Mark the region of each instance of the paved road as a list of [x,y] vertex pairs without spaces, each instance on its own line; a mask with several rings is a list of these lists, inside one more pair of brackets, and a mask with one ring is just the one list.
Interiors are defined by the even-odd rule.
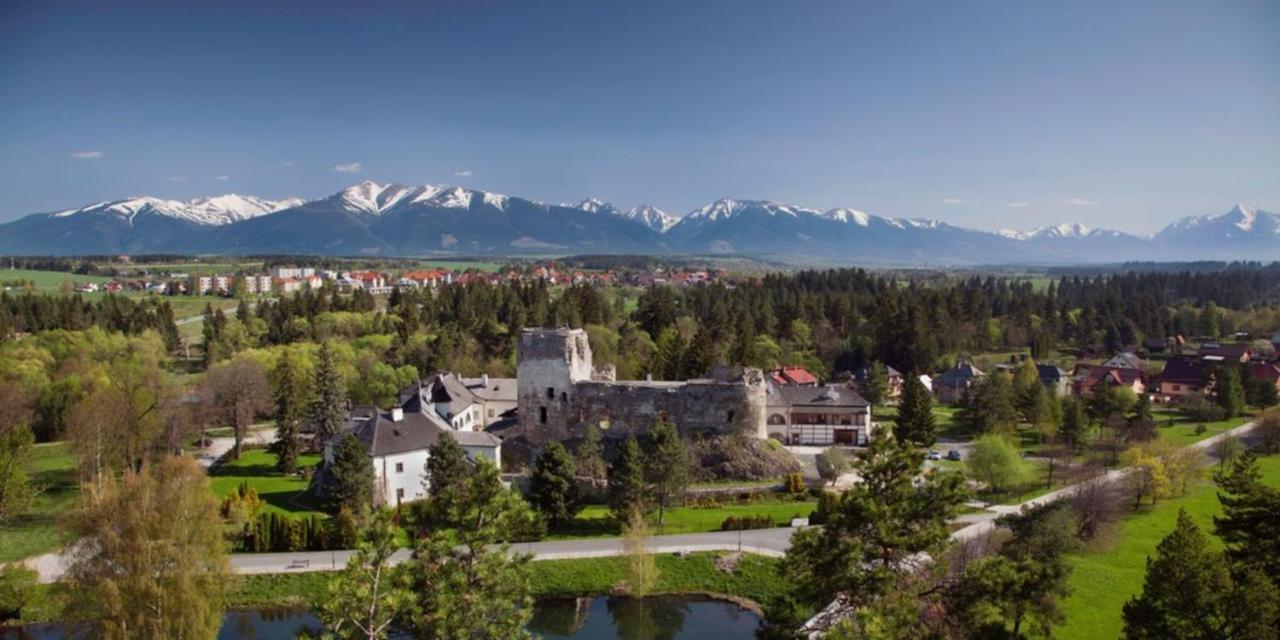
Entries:
[[[655,553],[666,553],[737,550],[775,557],[781,557],[789,547],[793,528],[775,528],[737,532],[717,532],[655,536],[650,539],[648,549]],[[231,559],[232,570],[242,574],[288,573],[331,570],[343,567],[353,551],[250,554],[234,554]],[[622,540],[618,538],[597,538],[584,540],[546,541],[513,545],[513,550],[531,554],[538,560],[601,557],[623,555]],[[974,539],[995,529],[994,520],[1003,514],[1016,512],[1023,507],[1055,501],[1071,495],[1077,485],[1072,485],[1016,505],[995,505],[987,513],[962,515],[958,521],[970,523],[952,534],[952,540]],[[42,582],[53,582],[65,573],[65,558],[58,554],[46,554],[25,561],[27,565],[38,571]],[[1254,429],[1252,422],[1188,446],[1209,452],[1217,442],[1228,436],[1245,437]],[[1129,469],[1117,469],[1106,472],[1105,476],[1109,482],[1119,481],[1129,473]],[[392,559],[400,563],[409,557],[409,549],[398,551]]]

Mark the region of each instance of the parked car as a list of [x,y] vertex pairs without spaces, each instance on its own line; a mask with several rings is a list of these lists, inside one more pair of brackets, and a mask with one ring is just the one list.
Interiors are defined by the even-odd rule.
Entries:
[[948,451],[947,455],[947,459],[953,461],[960,461],[962,458],[960,451],[953,449]]
[[942,459],[940,452],[936,450],[930,450],[927,455],[927,459],[933,461],[937,461]]

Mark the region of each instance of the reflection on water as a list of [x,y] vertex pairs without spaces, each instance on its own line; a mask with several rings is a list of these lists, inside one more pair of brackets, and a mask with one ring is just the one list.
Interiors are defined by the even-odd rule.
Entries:
[[[546,639],[599,640],[611,639],[636,640],[691,640],[709,638],[724,640],[752,637],[761,620],[757,615],[732,603],[694,596],[662,596],[640,599],[607,597],[539,600],[528,629]],[[218,640],[288,640],[307,628],[318,628],[318,620],[305,609],[265,609],[226,612]],[[0,640],[67,640],[89,636],[69,624],[52,623],[22,627],[0,627]]]

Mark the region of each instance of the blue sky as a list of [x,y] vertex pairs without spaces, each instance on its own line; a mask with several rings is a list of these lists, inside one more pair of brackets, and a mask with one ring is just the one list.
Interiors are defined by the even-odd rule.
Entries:
[[1280,203],[1280,2],[611,2],[257,3],[0,2],[0,220],[138,193],[178,198],[234,192],[276,197],[326,195],[363,179],[463,185],[553,202],[596,196],[624,207],[646,201],[678,215],[721,196],[770,199],[821,208],[848,206],[883,215],[936,218],[976,228],[1030,227],[1068,221],[1148,233],[1179,216],[1225,211],[1239,201],[1277,212]]

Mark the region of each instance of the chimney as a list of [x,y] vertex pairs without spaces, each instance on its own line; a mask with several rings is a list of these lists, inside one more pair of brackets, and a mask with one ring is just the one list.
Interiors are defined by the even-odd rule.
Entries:
[[391,410],[391,420],[394,422],[398,422],[402,421],[404,416],[402,407],[396,407]]
[[649,374],[646,374],[646,382],[651,382],[653,381],[653,377],[651,373],[647,373]]
[[483,386],[487,388],[489,385],[489,377],[487,373],[483,373],[485,374],[482,374],[482,386]]

